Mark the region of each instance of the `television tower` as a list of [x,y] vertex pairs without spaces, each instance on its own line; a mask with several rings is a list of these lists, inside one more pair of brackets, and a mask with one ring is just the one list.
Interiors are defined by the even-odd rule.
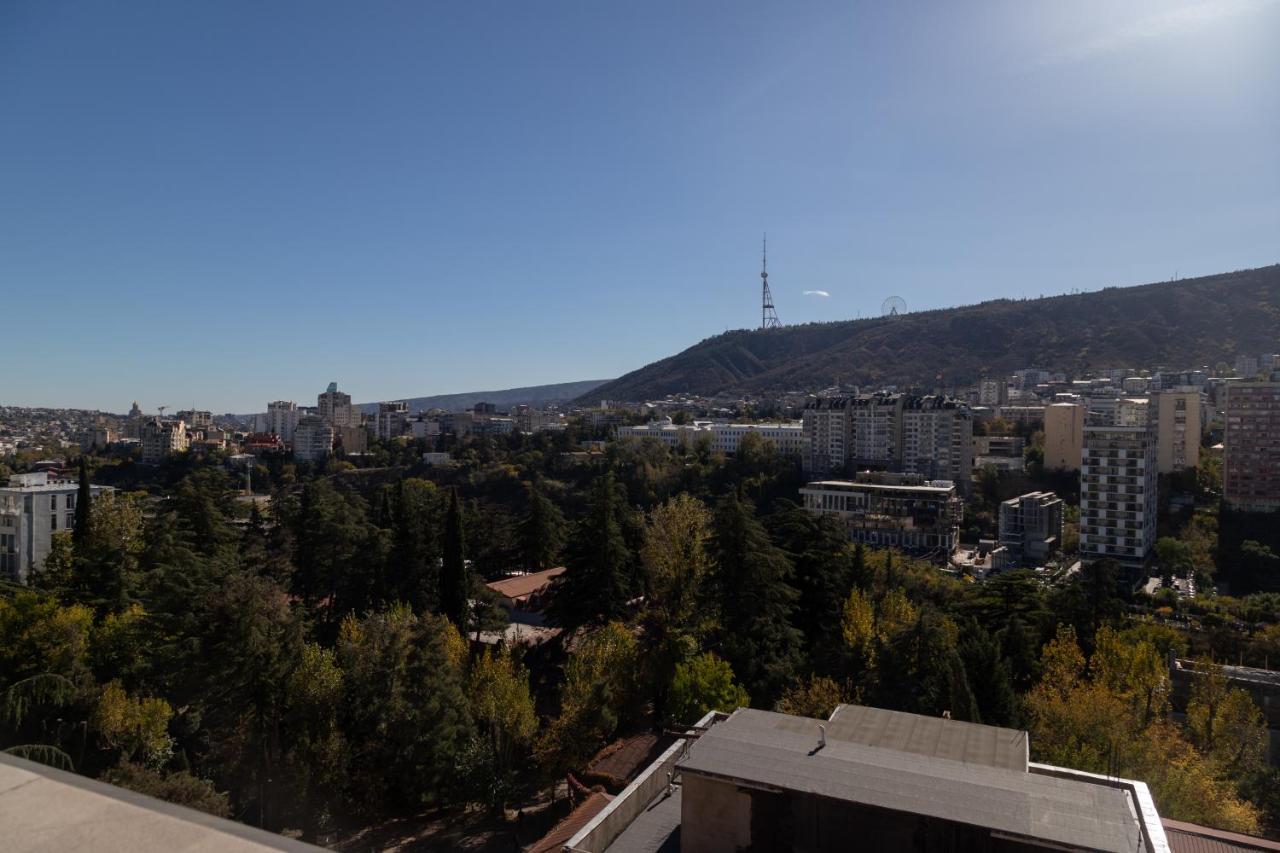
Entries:
[[762,280],[762,322],[761,329],[769,329],[780,328],[781,325],[773,303],[768,281],[767,264],[767,235],[765,235],[762,245],[762,271],[760,275]]

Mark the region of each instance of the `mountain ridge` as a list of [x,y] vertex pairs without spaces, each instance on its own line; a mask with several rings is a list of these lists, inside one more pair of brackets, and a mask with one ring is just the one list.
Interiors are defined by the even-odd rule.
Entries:
[[738,330],[716,335],[591,390],[591,398],[639,401],[681,392],[706,396],[812,390],[839,382],[875,386],[888,384],[948,387],[971,383],[985,375],[1004,375],[1025,366],[1078,371],[1162,364],[1182,368],[1233,360],[1235,353],[1280,349],[1280,264],[1200,277],[1023,300],[1002,299],[886,317],[798,325],[769,330]]

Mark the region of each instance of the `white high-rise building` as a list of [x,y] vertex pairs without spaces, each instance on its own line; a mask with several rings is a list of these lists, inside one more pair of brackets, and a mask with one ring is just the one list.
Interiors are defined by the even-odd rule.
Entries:
[[901,449],[901,465],[904,472],[918,474],[929,480],[949,480],[957,484],[962,492],[967,492],[972,476],[972,464],[973,430],[971,413],[967,405],[950,397],[930,395],[906,398],[902,410]]
[[1138,564],[1145,561],[1156,539],[1158,445],[1153,408],[1144,400],[1124,400],[1118,410],[1115,423],[1086,423],[1083,432],[1083,456],[1081,468],[1080,535],[1080,553],[1086,559],[1112,558],[1125,563]]
[[292,401],[275,401],[268,404],[268,407],[265,432],[273,433],[285,443],[291,443],[294,439],[294,432],[298,423],[299,415],[297,404]]
[[[50,552],[54,534],[74,529],[78,484],[76,480],[50,480],[48,472],[38,472],[10,476],[8,488],[0,488],[0,578],[25,583],[31,571],[39,569]],[[113,489],[103,486],[90,486],[93,498]]]
[[311,415],[304,415],[299,420],[294,432],[293,453],[295,459],[301,461],[319,461],[325,459],[333,451],[334,437],[334,427],[319,416]]

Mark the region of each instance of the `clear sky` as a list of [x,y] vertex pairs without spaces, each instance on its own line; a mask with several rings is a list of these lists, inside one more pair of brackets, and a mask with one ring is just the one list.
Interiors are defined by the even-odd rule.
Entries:
[[783,323],[868,316],[891,294],[918,308],[1190,276],[1280,262],[1280,0],[1205,2],[749,2],[745,0],[428,2],[6,0],[0,4],[0,310],[4,340],[0,403],[126,410],[130,403],[259,412],[271,398],[310,403],[331,379],[362,401],[619,375],[726,329],[757,325],[760,236],[768,231],[771,287]]

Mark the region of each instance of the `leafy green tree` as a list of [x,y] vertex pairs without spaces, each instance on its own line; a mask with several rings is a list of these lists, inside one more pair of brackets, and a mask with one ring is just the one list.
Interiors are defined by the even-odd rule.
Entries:
[[537,726],[537,719],[529,686],[528,673],[511,653],[493,652],[479,655],[473,663],[468,679],[468,696],[472,716],[479,728],[482,760],[473,764],[470,782],[475,800],[500,809],[517,786],[517,761],[530,749]]
[[456,490],[451,492],[445,523],[443,541],[443,555],[440,579],[440,612],[461,630],[466,630],[468,623],[468,608],[473,580],[463,554],[464,535],[461,510]]
[[746,691],[734,681],[733,672],[729,664],[711,653],[706,652],[676,666],[670,692],[670,702],[666,720],[669,725],[693,725],[710,710],[719,710],[727,713],[750,704],[750,699]]
[[652,687],[655,716],[659,719],[666,717],[666,702],[676,667],[696,652],[701,639],[711,628],[705,601],[705,584],[712,567],[708,549],[711,515],[704,504],[688,495],[680,495],[653,509],[649,514],[641,557],[645,602],[641,620],[644,629],[641,636],[648,679]]
[[441,498],[436,487],[428,481],[413,478],[396,483],[394,502],[387,501],[392,531],[392,539],[386,588],[378,590],[373,596],[374,603],[384,604],[394,600],[406,601],[418,612],[426,612],[439,605],[440,542],[438,536]]
[[803,637],[791,624],[798,595],[790,585],[792,566],[785,553],[773,545],[748,504],[731,495],[721,501],[714,516],[712,550],[717,567],[714,586],[720,612],[720,650],[754,701],[770,708],[792,682],[801,664]]

